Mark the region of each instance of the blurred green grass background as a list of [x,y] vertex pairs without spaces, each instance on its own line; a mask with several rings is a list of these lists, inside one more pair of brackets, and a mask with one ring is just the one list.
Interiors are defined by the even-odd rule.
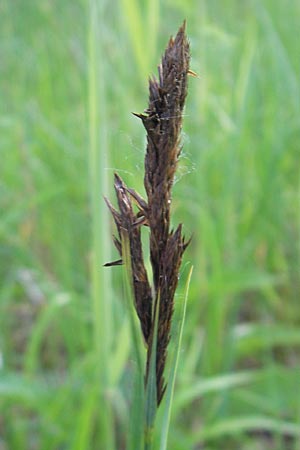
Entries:
[[[226,1],[184,0],[90,0],[12,0],[2,0],[0,7],[1,100],[0,231],[0,450],[48,449],[89,450],[124,450],[134,362],[130,356],[130,332],[119,269],[102,269],[102,264],[117,255],[110,242],[111,226],[102,196],[112,196],[113,173],[116,169],[129,185],[143,193],[142,179],[145,133],[139,121],[129,113],[143,111],[147,103],[147,76],[155,71],[168,39],[186,18],[192,53],[191,67],[200,77],[191,79],[184,121],[183,150],[174,191],[173,223],[183,222],[186,234],[194,236],[184,261],[195,266],[190,292],[168,447],[173,450],[263,449],[292,450],[300,449],[300,349],[299,266],[300,260],[299,155],[300,143],[300,74],[299,41],[300,5],[297,0],[230,0]],[[181,297],[188,268],[184,265],[177,297]]]

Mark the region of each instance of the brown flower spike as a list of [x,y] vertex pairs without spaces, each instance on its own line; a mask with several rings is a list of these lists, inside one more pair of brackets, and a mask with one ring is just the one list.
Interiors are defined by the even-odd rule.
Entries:
[[[187,90],[187,80],[190,59],[189,44],[186,36],[184,23],[179,30],[175,38],[170,39],[158,69],[159,79],[149,78],[149,105],[143,114],[134,114],[142,120],[147,133],[147,147],[145,159],[145,170],[144,183],[147,196],[147,202],[137,193],[126,186],[119,176],[115,173],[115,188],[118,201],[119,212],[106,200],[117,227],[119,236],[114,238],[115,245],[122,259],[122,229],[126,230],[130,245],[132,281],[135,300],[135,306],[147,348],[147,363],[145,381],[147,383],[154,327],[154,313],[159,302],[156,362],[157,405],[161,402],[165,389],[165,384],[163,374],[166,361],[174,303],[174,296],[177,285],[182,256],[188,244],[182,235],[182,224],[175,230],[170,230],[171,191],[181,149],[180,142],[180,135],[182,124],[182,116]],[[150,227],[150,255],[153,274],[153,288],[151,289],[144,263],[141,240],[141,228],[144,224]],[[139,212],[134,213],[133,204],[137,206]],[[121,260],[106,265],[122,264]]]

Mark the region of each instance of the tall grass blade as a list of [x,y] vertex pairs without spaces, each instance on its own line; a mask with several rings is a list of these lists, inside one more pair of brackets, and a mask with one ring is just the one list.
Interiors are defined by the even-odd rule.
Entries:
[[249,432],[258,430],[271,433],[278,432],[290,437],[295,438],[300,436],[300,429],[299,424],[283,420],[279,420],[264,416],[256,415],[250,415],[252,416],[236,417],[231,417],[223,420],[196,432],[193,437],[193,442],[198,442],[207,439],[213,439],[225,436],[232,436],[239,435],[244,432]]
[[114,429],[112,415],[107,395],[110,380],[109,369],[109,355],[111,339],[111,323],[110,276],[102,267],[104,261],[108,259],[109,249],[106,233],[108,229],[108,214],[101,196],[106,190],[107,183],[106,174],[108,146],[107,137],[105,82],[103,68],[99,63],[105,60],[101,55],[101,45],[102,40],[99,34],[102,27],[99,21],[100,13],[97,0],[90,0],[89,7],[88,47],[89,59],[88,93],[89,121],[89,165],[92,232],[91,292],[93,303],[94,344],[96,363],[100,384],[100,391],[102,404],[99,410],[100,417],[99,424],[101,431],[101,447],[110,450],[114,449]]
[[202,378],[185,389],[183,389],[177,397],[172,408],[178,411],[190,404],[194,401],[205,396],[206,395],[213,392],[223,392],[227,390],[236,388],[244,385],[249,386],[249,384],[256,382],[264,376],[264,371],[258,370],[250,370],[246,371],[243,371],[227,374]]
[[93,387],[86,394],[80,413],[77,418],[77,423],[74,432],[74,444],[70,450],[82,450],[91,448],[91,444],[93,432],[93,419],[96,411],[98,407],[98,401],[97,388]]
[[143,18],[142,12],[140,7],[140,3],[136,0],[121,0],[121,6],[123,10],[123,16],[125,20],[131,42],[138,67],[141,78],[143,84],[148,73],[149,61],[148,53],[145,47],[147,48],[149,44],[145,39],[144,30],[145,24]]
[[149,42],[149,48],[150,62],[152,66],[152,63],[154,58],[157,45],[158,32],[159,22],[159,8],[160,10],[159,0],[147,0],[147,17],[148,36],[151,36],[151,40]]
[[171,365],[165,403],[166,401],[165,409],[162,421],[161,437],[160,442],[160,450],[167,450],[167,444],[171,413],[174,391],[175,382],[178,365],[183,333],[188,295],[193,269],[193,265],[189,272],[186,284],[184,296],[181,307],[180,315],[179,316],[180,320],[177,338],[175,342],[175,347],[173,360]]

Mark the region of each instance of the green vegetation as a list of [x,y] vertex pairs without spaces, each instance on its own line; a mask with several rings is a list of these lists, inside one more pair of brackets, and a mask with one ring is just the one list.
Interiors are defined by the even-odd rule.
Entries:
[[[191,0],[137,1],[3,0],[0,7],[1,98],[0,233],[0,450],[125,450],[125,442],[136,442],[131,414],[139,414],[130,408],[138,363],[132,346],[130,316],[125,297],[122,268],[106,269],[101,264],[118,257],[110,239],[111,224],[102,194],[112,198],[113,173],[116,169],[128,185],[143,193],[142,177],[145,142],[143,126],[130,112],[141,112],[146,106],[148,74],[154,73],[168,38],[186,18],[192,56],[191,67],[200,77],[190,79],[184,122],[184,147],[174,188],[173,223],[183,222],[185,235],[194,237],[184,257],[176,300],[181,310],[191,261],[194,267],[189,293],[168,436],[168,450],[262,450],[297,450],[300,446],[300,406],[299,385],[300,331],[299,284],[300,239],[299,176],[300,116],[299,2],[274,0],[217,1]],[[163,410],[158,414],[154,450],[160,449],[165,438],[158,428],[170,420]]]

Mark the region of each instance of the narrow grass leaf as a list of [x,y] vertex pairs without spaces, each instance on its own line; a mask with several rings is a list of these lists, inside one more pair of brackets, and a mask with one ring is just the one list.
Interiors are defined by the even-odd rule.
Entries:
[[278,420],[264,416],[246,416],[244,417],[238,417],[228,418],[216,423],[216,424],[201,429],[193,435],[193,442],[198,442],[205,439],[213,439],[228,435],[232,436],[239,435],[243,432],[257,431],[274,432],[283,434],[292,437],[300,437],[300,429],[299,424],[282,420]]
[[108,229],[108,213],[105,205],[100,196],[106,191],[107,183],[107,177],[106,172],[108,152],[106,102],[105,80],[103,66],[102,46],[104,38],[103,33],[103,24],[100,23],[103,16],[102,3],[96,0],[90,0],[89,5],[88,46],[89,61],[88,86],[89,128],[89,151],[88,156],[89,162],[90,196],[92,248],[91,279],[91,295],[93,304],[94,350],[97,357],[97,368],[101,390],[101,398],[102,404],[99,410],[101,428],[101,439],[99,445],[108,450],[114,450],[114,427],[111,406],[108,400],[107,392],[110,382],[110,361],[109,354],[111,350],[112,331],[112,303],[110,274],[106,272],[102,265],[104,261],[109,259],[109,245],[106,236]]
[[265,374],[260,370],[258,371],[247,371],[236,373],[229,374],[201,379],[197,382],[194,383],[186,389],[182,389],[182,390],[174,403],[174,407],[178,410],[185,406],[189,403],[209,393],[214,392],[223,391],[227,389],[233,389],[240,386],[244,385],[248,385],[260,379]]
[[285,347],[296,346],[300,347],[300,330],[296,327],[280,325],[262,325],[256,323],[248,325],[239,325],[233,330],[233,334],[236,345],[236,350],[239,356],[244,356],[252,354],[255,352],[262,351],[268,348],[279,346]]
[[77,417],[77,425],[74,430],[74,445],[72,446],[72,450],[80,450],[87,449],[91,448],[91,443],[93,430],[94,420],[95,411],[97,410],[99,397],[98,395],[98,389],[92,386],[89,391],[85,394],[84,398],[84,402]]
[[124,322],[121,327],[118,333],[118,339],[116,340],[114,353],[111,356],[111,384],[113,387],[118,385],[127,362],[129,357],[131,343],[130,334],[130,325],[128,320],[124,320]]
[[166,402],[164,414],[162,421],[161,437],[160,444],[160,450],[167,450],[167,444],[171,413],[174,391],[175,382],[178,365],[181,346],[186,312],[186,308],[187,302],[190,283],[193,270],[193,265],[189,272],[186,284],[184,298],[181,307],[179,328],[177,338],[175,342],[175,348],[173,360],[171,365],[169,378],[165,402]]
[[22,403],[30,403],[32,404],[37,403],[41,403],[44,399],[47,400],[53,395],[55,388],[48,383],[45,383],[35,377],[34,382],[33,382],[32,378],[28,379],[23,375],[18,375],[13,372],[2,372],[0,376],[0,400],[11,401],[17,400],[19,404]]
[[136,0],[122,0],[121,4],[123,11],[123,16],[125,20],[127,27],[129,35],[134,52],[142,82],[144,83],[144,81],[148,72],[148,53],[145,49],[149,44],[145,41],[143,17],[140,8],[140,3]]
[[62,303],[58,301],[60,300],[54,298],[49,304],[43,311],[33,327],[31,332],[29,341],[27,346],[24,363],[24,371],[28,374],[32,374],[39,368],[40,360],[40,351],[42,347],[43,341],[48,329],[53,321],[54,323],[56,318],[59,314],[63,314],[63,310],[67,303]]
[[151,39],[149,42],[149,49],[150,59],[151,65],[155,54],[158,34],[159,18],[159,0],[148,0],[147,3],[147,20],[148,30],[147,32],[149,37],[151,34]]

